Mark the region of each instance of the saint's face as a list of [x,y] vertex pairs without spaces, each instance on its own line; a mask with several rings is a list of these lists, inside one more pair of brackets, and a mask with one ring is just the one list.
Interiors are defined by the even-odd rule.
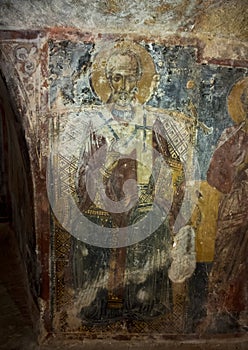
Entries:
[[118,105],[122,107],[129,106],[134,99],[135,98],[135,94],[137,90],[138,76],[138,64],[135,58],[128,55],[120,55],[115,56],[112,60],[112,66],[111,73],[109,77],[110,86],[112,90],[111,101]]

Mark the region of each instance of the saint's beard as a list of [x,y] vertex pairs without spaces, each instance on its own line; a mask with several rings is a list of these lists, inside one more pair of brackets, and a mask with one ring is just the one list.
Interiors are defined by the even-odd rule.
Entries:
[[113,92],[110,98],[110,102],[123,109],[129,109],[135,100],[135,95],[134,91],[129,92],[127,91],[120,91],[118,92]]

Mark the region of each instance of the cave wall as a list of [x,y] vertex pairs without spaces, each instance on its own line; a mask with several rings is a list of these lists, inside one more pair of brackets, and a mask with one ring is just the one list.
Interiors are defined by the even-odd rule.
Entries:
[[17,335],[20,329],[26,329],[26,332],[32,337],[37,335],[39,331],[39,308],[38,304],[39,284],[39,273],[40,271],[36,255],[36,238],[34,220],[34,205],[32,179],[28,152],[22,124],[12,108],[12,104],[5,83],[1,76],[1,123],[0,127],[1,167],[1,220],[0,224],[1,238],[1,272],[0,276],[1,292],[1,345],[5,344],[11,346],[11,338],[21,342]]
[[[1,71],[25,134],[34,192],[34,222],[36,233],[36,248],[40,270],[40,296],[41,323],[47,333],[54,333],[77,338],[81,336],[98,337],[101,333],[106,337],[114,333],[129,337],[133,334],[195,334],[209,328],[214,334],[241,331],[247,320],[247,293],[243,271],[239,289],[233,291],[233,300],[242,299],[238,309],[234,311],[235,328],[231,320],[218,318],[220,313],[218,307],[211,308],[208,301],[209,275],[214,266],[220,279],[220,271],[225,265],[216,265],[215,241],[223,193],[217,185],[207,179],[208,170],[220,136],[225,130],[242,122],[242,109],[239,102],[243,82],[229,99],[230,93],[237,82],[247,79],[247,9],[244,1],[217,2],[190,1],[139,3],[108,1],[87,3],[70,1],[47,3],[25,1],[23,7],[17,11],[14,2],[10,1],[1,8],[2,19],[0,35]],[[149,97],[140,98],[142,106],[157,113],[198,119],[194,126],[194,144],[199,170],[194,182],[198,194],[188,221],[195,231],[196,263],[193,273],[181,283],[174,283],[171,289],[174,311],[160,314],[149,321],[149,313],[142,308],[147,289],[153,297],[147,308],[157,309],[152,306],[158,292],[165,287],[167,280],[161,272],[162,248],[161,238],[128,248],[129,267],[124,264],[125,273],[132,272],[132,265],[136,259],[150,262],[146,265],[141,263],[128,290],[132,295],[129,309],[114,316],[103,302],[108,285],[105,281],[108,271],[100,268],[118,258],[110,258],[109,252],[89,243],[85,235],[79,237],[66,225],[69,214],[68,203],[64,203],[63,193],[70,191],[75,194],[75,184],[71,183],[76,170],[82,141],[81,134],[87,127],[93,111],[104,111],[107,106],[108,87],[104,74],[100,75],[102,86],[97,87],[93,80],[97,80],[97,57],[103,52],[107,56],[119,41],[126,41],[137,47],[138,55],[150,56],[145,69],[153,70],[160,78]],[[24,261],[33,266],[34,260],[26,255],[25,244],[30,241],[31,256],[35,252],[33,238],[23,238],[23,233],[33,224],[26,219],[28,214],[23,214],[21,223],[16,224],[17,239]],[[51,166],[57,170],[51,175],[63,179],[51,187],[52,178],[47,179],[47,172]],[[13,209],[13,216],[18,218],[20,204],[18,200]],[[237,252],[232,252],[228,259],[235,260]],[[237,201],[235,205],[237,210],[243,204]],[[238,251],[246,248],[239,242]],[[12,178],[12,183],[16,184],[22,181]],[[152,275],[150,271],[158,269],[157,274]],[[221,166],[214,159],[216,169]],[[226,288],[233,288],[227,280]],[[11,193],[18,192],[19,185]],[[52,206],[59,201],[60,207]],[[135,299],[135,295],[139,296],[139,303]],[[13,29],[13,15],[16,23]],[[63,148],[56,152],[56,146]],[[83,311],[83,305],[90,308]],[[223,243],[218,243],[220,251]],[[234,218],[233,225],[238,225]]]

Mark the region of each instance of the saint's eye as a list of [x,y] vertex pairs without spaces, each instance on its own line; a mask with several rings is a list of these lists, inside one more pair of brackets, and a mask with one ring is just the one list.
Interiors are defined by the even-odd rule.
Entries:
[[131,75],[127,77],[127,80],[130,82],[135,82],[136,81],[136,77],[132,75]]
[[113,81],[116,82],[120,82],[122,78],[121,75],[114,75],[112,78]]

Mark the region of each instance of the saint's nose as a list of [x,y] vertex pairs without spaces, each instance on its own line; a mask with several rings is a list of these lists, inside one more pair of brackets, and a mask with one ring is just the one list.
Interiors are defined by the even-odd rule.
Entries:
[[121,88],[122,90],[126,90],[127,84],[127,80],[125,76],[122,76],[121,81]]

